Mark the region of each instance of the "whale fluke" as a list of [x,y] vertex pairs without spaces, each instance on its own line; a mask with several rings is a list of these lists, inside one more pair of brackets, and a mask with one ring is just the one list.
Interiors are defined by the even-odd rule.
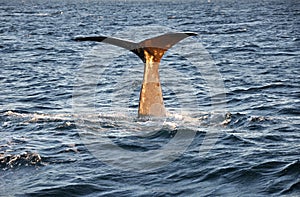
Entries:
[[158,70],[160,61],[166,51],[179,42],[185,38],[191,36],[196,36],[196,33],[188,32],[181,33],[169,33],[145,40],[141,42],[137,43],[130,41],[114,38],[102,36],[86,37],[78,37],[73,40],[78,41],[91,41],[102,42],[110,44],[121,47],[125,49],[129,50],[137,55],[145,64],[144,69],[144,73],[143,82],[140,93],[139,107],[138,112],[139,117],[148,116],[162,117],[166,116],[166,111],[164,106],[162,92]]

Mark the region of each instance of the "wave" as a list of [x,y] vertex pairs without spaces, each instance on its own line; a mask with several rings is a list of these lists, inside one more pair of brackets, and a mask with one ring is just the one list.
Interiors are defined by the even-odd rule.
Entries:
[[18,167],[23,166],[34,166],[41,165],[42,163],[42,159],[40,155],[38,153],[24,152],[25,153],[15,154],[0,154],[0,166],[2,170],[6,170],[6,169]]
[[255,87],[243,88],[244,89],[240,88],[237,88],[231,91],[229,94],[233,94],[250,93],[256,93],[258,91],[269,89],[273,90],[278,88],[283,89],[287,88],[287,89],[295,87],[292,85],[290,85],[282,83],[271,83],[273,84],[268,84],[260,86]]
[[298,108],[285,107],[285,108],[279,110],[278,113],[280,114],[284,114],[282,115],[286,114],[290,115],[299,116],[300,114],[300,109]]
[[[18,118],[21,120],[25,120],[24,123],[44,122],[49,122],[66,121],[72,121],[72,115],[70,114],[64,113],[66,114],[50,114],[36,113],[32,113],[24,111],[9,111],[11,110],[2,113],[2,114],[5,118],[5,116]],[[70,125],[71,123],[69,122],[66,124]]]
[[71,126],[74,122],[79,123],[84,121],[90,124],[103,123],[103,128],[107,128],[110,129],[116,127],[130,128],[134,125],[137,131],[142,130],[137,127],[141,127],[145,126],[150,128],[152,123],[153,124],[161,123],[163,127],[175,128],[179,126],[192,127],[196,127],[200,125],[205,126],[219,126],[228,124],[230,121],[230,113],[224,112],[225,113],[206,112],[208,113],[200,112],[188,113],[186,112],[181,114],[172,111],[172,109],[165,118],[148,117],[142,118],[138,118],[131,114],[119,112],[112,112],[106,113],[92,114],[56,113],[51,114],[39,113],[35,113],[24,111],[10,111],[10,110],[0,113],[0,118],[6,117],[10,117],[15,118],[24,123],[51,122],[58,122],[65,121],[67,126]]
[[72,196],[81,196],[92,195],[94,194],[96,196],[101,192],[109,190],[111,190],[111,188],[110,187],[104,188],[98,185],[88,184],[81,184],[77,183],[79,184],[70,184],[62,186],[54,187],[49,188],[45,189],[38,190],[30,193],[27,193],[26,196]]

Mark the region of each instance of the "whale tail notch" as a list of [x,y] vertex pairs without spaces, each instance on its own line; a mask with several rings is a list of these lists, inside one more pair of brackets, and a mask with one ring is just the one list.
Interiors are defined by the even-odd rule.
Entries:
[[102,42],[110,44],[121,47],[125,49],[129,50],[134,53],[143,61],[145,65],[144,70],[144,75],[143,82],[140,93],[139,107],[138,112],[139,117],[149,116],[162,117],[166,116],[166,112],[163,101],[162,90],[160,82],[158,68],[159,70],[159,63],[165,52],[177,43],[187,37],[197,35],[196,33],[188,32],[183,33],[169,33],[145,40],[141,42],[137,43],[130,41],[114,38],[102,36],[88,37],[78,37],[73,40],[78,41],[91,41]]

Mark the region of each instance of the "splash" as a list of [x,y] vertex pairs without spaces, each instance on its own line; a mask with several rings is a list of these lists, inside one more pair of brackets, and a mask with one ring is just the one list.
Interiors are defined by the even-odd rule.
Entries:
[[35,166],[41,164],[42,164],[42,160],[41,156],[37,153],[27,152],[23,152],[25,153],[17,154],[0,154],[0,167],[5,170],[6,169],[14,168],[20,166]]

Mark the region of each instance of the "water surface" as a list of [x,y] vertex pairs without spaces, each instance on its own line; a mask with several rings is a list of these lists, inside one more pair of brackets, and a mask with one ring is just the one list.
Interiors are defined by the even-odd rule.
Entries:
[[[143,2],[133,1],[45,1],[5,1],[0,2],[0,50],[1,55],[0,88],[0,196],[174,196],[298,196],[300,192],[300,163],[299,159],[300,129],[299,109],[300,105],[299,28],[300,3],[296,1],[190,1]],[[140,30],[150,25],[169,28],[175,31],[193,31],[200,35],[192,40],[203,45],[215,63],[224,83],[226,94],[226,108],[220,112],[219,122],[212,122],[211,98],[200,70],[188,64],[187,60],[174,52],[168,53],[161,66],[161,75],[166,107],[171,113],[166,122],[156,124],[150,121],[139,121],[136,117],[140,84],[142,78],[143,66],[133,54],[125,53],[115,58],[104,71],[108,72],[99,76],[95,92],[91,92],[96,100],[93,104],[98,113],[90,116],[74,113],[72,102],[74,91],[79,84],[77,79],[83,65],[88,61],[92,51],[102,46],[96,43],[81,43],[71,40],[78,35],[114,35],[132,28],[140,28],[135,36],[151,34]],[[118,145],[128,151],[141,153],[162,148],[171,141],[178,132],[195,133],[192,144],[172,162],[155,169],[142,172],[126,170],[114,167],[98,159],[86,145],[82,137],[83,128],[78,119],[93,129],[103,130]],[[218,138],[213,148],[204,156],[198,153],[212,123],[218,128]],[[196,101],[195,109],[186,114],[179,113],[183,102],[178,98],[183,98],[188,107]],[[144,129],[153,128],[154,133],[146,137],[140,136]],[[176,78],[168,71],[173,68],[176,73]],[[127,155],[118,155],[120,162]],[[183,136],[179,142],[191,139]],[[96,62],[93,69],[99,73]]]

